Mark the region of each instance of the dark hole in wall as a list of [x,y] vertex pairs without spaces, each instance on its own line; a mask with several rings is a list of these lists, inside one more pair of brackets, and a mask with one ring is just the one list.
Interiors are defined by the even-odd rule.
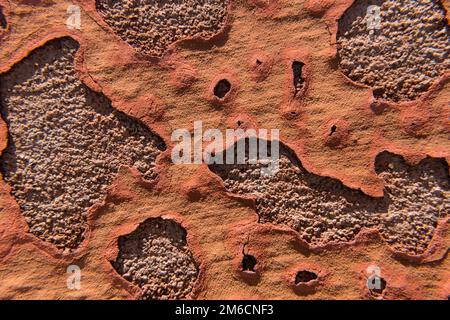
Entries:
[[297,61],[293,61],[292,66],[293,76],[294,94],[294,98],[301,91],[304,86],[305,79],[302,76],[302,71],[304,64],[304,63]]
[[227,93],[231,90],[231,84],[227,79],[223,79],[219,81],[214,88],[214,95],[219,98],[221,99],[225,97]]
[[385,92],[385,89],[383,88],[375,88],[377,89],[373,89],[373,94],[374,98],[378,99],[382,99]]
[[379,280],[379,287],[375,287],[374,289],[370,289],[371,294],[380,295],[384,293],[382,292],[386,289],[387,283],[385,279],[381,277],[375,277],[372,279],[372,283],[373,285],[377,284],[377,280]]
[[307,283],[314,280],[318,279],[318,275],[315,273],[310,271],[304,270],[297,272],[295,279],[295,284],[303,283]]
[[332,136],[337,130],[337,126],[335,125],[334,124],[331,128],[329,136]]
[[6,29],[7,25],[6,17],[5,17],[3,13],[3,9],[0,5],[0,26],[1,28]]
[[255,269],[257,262],[256,258],[253,256],[248,254],[244,254],[244,256],[242,260],[242,270],[245,271],[255,272]]

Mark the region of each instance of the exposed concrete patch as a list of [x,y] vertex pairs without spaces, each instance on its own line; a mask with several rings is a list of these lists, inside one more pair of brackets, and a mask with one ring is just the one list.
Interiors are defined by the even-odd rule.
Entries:
[[121,165],[135,167],[147,181],[156,179],[155,164],[156,157],[166,148],[164,142],[143,124],[114,109],[108,99],[101,94],[94,92],[80,81],[74,66],[75,56],[79,46],[77,42],[70,38],[62,38],[51,41],[36,49],[27,57],[15,65],[11,70],[0,77],[0,92],[1,114],[8,126],[9,139],[8,146],[1,156],[0,169],[6,182],[11,186],[12,193],[19,205],[32,233],[41,239],[52,243],[61,249],[74,249],[82,242],[87,226],[87,209],[103,200]]
[[261,174],[262,163],[238,165],[211,165],[210,169],[222,178],[228,191],[243,195],[252,195],[256,197],[257,212],[260,223],[270,223],[287,226],[297,231],[303,240],[312,245],[321,245],[332,242],[346,242],[354,240],[356,235],[364,228],[378,228],[383,236],[392,247],[401,252],[415,255],[423,253],[427,249],[439,220],[450,211],[450,202],[446,193],[450,190],[450,181],[447,163],[441,159],[427,158],[415,166],[408,166],[401,157],[385,152],[380,154],[376,160],[376,171],[385,181],[385,196],[381,198],[373,198],[360,191],[349,188],[337,180],[312,174],[304,169],[300,162],[290,150],[281,146],[280,169],[275,175],[266,176]]
[[151,218],[146,221],[130,234],[119,238],[119,253],[117,259],[112,264],[119,274],[142,289],[143,293],[141,298],[145,300],[164,299],[181,299],[190,297],[199,273],[199,269],[186,240],[187,232],[182,226],[173,220],[158,218]]
[[108,0],[96,0],[97,10],[109,26],[125,41],[139,51],[147,55],[157,57],[162,56],[169,46],[177,41],[190,38],[199,38],[208,39],[219,33],[225,24],[229,2],[225,0],[211,0],[207,1],[197,0],[169,1],[153,0],[141,0],[137,1],[127,0],[112,1]]
[[[439,0],[408,0],[404,1],[382,0],[357,0],[344,14],[339,21],[339,27],[337,36],[338,44],[338,53],[342,70],[350,79],[373,88],[375,97],[390,100],[397,102],[418,99],[420,95],[428,90],[434,81],[450,68],[450,33],[445,16],[445,10]],[[379,29],[374,29],[371,35],[367,24],[374,14],[368,14],[368,9],[372,5],[379,7],[380,17]]]

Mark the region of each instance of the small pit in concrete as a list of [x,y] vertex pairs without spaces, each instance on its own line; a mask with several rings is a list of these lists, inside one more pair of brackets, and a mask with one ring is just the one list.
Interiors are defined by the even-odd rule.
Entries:
[[369,290],[371,294],[375,296],[379,296],[382,295],[387,286],[387,283],[385,279],[381,277],[374,277],[372,280],[372,284],[374,287],[374,288]]
[[219,81],[218,82],[214,88],[214,94],[217,98],[222,99],[230,92],[231,88],[231,84],[227,79],[223,79]]
[[332,125],[331,129],[330,127],[330,132],[329,136],[332,136],[337,130],[337,126],[336,125]]
[[256,272],[256,267],[257,261],[255,257],[249,254],[244,254],[242,261],[242,270],[248,272]]
[[296,97],[300,91],[304,88],[305,80],[302,75],[302,71],[305,64],[299,61],[293,61],[292,65],[293,79],[294,93],[294,97]]
[[302,271],[298,271],[295,278],[295,283],[296,285],[302,283],[304,284],[312,282],[314,280],[318,279],[318,275],[315,273],[311,271],[305,270],[300,270]]

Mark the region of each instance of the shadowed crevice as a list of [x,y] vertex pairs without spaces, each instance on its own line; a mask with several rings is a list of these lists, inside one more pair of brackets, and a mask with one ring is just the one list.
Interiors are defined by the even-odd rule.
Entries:
[[4,7],[0,6],[0,26],[2,29],[6,29],[7,27],[7,22],[6,18],[3,13],[3,8]]

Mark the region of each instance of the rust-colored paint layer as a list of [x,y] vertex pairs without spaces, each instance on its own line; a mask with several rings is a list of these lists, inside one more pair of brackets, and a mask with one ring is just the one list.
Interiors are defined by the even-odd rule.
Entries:
[[[139,119],[166,142],[167,148],[157,160],[158,180],[153,184],[147,184],[136,170],[122,167],[105,200],[90,209],[88,217],[89,231],[76,251],[66,254],[31,234],[7,183],[0,180],[0,299],[134,299],[140,296],[140,289],[125,280],[115,271],[110,262],[118,255],[117,239],[128,234],[148,218],[169,217],[180,223],[187,231],[187,242],[201,270],[192,297],[201,299],[446,299],[450,293],[450,263],[448,257],[450,226],[448,215],[440,220],[427,251],[418,257],[401,254],[389,247],[376,230],[364,230],[351,242],[310,248],[291,229],[268,224],[259,224],[252,197],[238,197],[226,191],[221,179],[204,165],[173,165],[170,158],[172,130],[182,128],[191,129],[195,121],[202,120],[204,128],[280,128],[280,138],[297,156],[309,172],[338,179],[348,187],[358,189],[373,197],[382,196],[384,186],[374,167],[376,155],[386,150],[402,156],[413,165],[428,156],[450,160],[448,107],[450,99],[449,72],[436,80],[427,92],[416,101],[397,103],[375,100],[371,88],[351,81],[340,71],[336,45],[337,22],[353,0],[233,1],[224,29],[209,40],[191,40],[178,42],[160,59],[142,57],[129,45],[116,36],[96,12],[94,0],[75,0],[81,8],[81,30],[70,30],[66,28],[67,9],[74,1],[0,0],[8,27],[0,32],[0,73],[4,73],[36,48],[57,37],[70,36],[80,44],[76,57],[78,76],[86,85],[110,99],[114,108]],[[382,293],[374,295],[367,288],[367,268],[376,265],[387,285]],[[299,59],[304,65],[305,86],[293,97],[291,59]],[[243,274],[240,266],[243,244],[257,260],[257,276]],[[82,269],[81,290],[68,290],[66,268],[74,263]],[[213,86],[224,77],[232,84],[232,89],[221,102],[212,95]],[[295,284],[295,274],[301,270],[309,270],[319,276],[310,284]],[[0,120],[0,150],[7,146],[7,126]],[[332,140],[329,135],[330,125],[345,129]],[[445,0],[444,4],[448,9],[450,1]],[[263,64],[255,66],[257,58]]]

